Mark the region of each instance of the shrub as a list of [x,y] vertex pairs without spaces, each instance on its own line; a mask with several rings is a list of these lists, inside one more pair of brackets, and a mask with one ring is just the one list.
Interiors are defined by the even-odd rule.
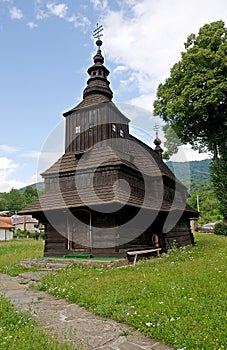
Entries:
[[32,238],[37,240],[40,239],[44,239],[45,235],[44,231],[39,231],[41,232],[36,232],[32,234]]
[[15,229],[14,233],[14,237],[18,237],[23,238],[29,237],[30,233],[28,230]]
[[227,236],[227,224],[226,224],[223,222],[219,222],[215,224],[214,229],[214,234],[222,235]]

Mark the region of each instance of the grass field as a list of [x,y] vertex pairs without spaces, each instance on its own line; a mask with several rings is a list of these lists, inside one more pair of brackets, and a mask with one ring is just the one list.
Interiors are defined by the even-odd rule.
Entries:
[[[226,302],[227,288],[227,237],[203,234],[196,234],[196,246],[178,250],[174,249],[168,255],[164,255],[161,259],[152,259],[148,261],[140,262],[134,267],[130,266],[118,268],[101,266],[91,267],[84,267],[76,265],[48,275],[43,279],[41,288],[58,297],[64,298],[71,302],[75,302],[100,315],[105,318],[111,318],[128,324],[151,338],[155,338],[172,346],[176,349],[193,350],[227,350],[227,306]],[[22,270],[17,265],[22,258],[42,256],[43,242],[26,241],[0,242],[0,272],[16,274]],[[1,320],[5,318],[5,323],[10,324],[15,317],[8,304],[2,305],[9,302],[1,300]],[[17,349],[11,341],[12,329],[8,329],[4,324],[0,324],[0,340],[10,342],[11,346],[2,349]],[[29,325],[28,330],[23,339],[33,339],[33,334]],[[55,349],[56,344],[50,346],[49,339],[43,349]],[[39,349],[30,346],[19,349]]]
[[139,263],[134,267],[130,266],[124,268],[90,267],[74,266],[45,277],[41,288],[56,296],[81,305],[93,312],[105,318],[111,318],[126,323],[149,337],[163,341],[176,349],[199,350],[227,350],[227,307],[226,303],[227,287],[227,237],[211,235],[197,234],[196,239],[196,246],[177,250],[173,249],[171,253],[161,258]]
[[0,245],[0,272],[3,273],[14,276],[22,272],[27,271],[27,269],[23,267],[19,266],[19,263],[22,259],[31,258],[43,257],[44,242],[31,239],[22,239],[20,240],[14,240],[6,242],[1,240]]
[[3,350],[69,350],[73,348],[68,344],[61,345],[56,342],[54,337],[49,338],[44,329],[40,328],[35,322],[30,319],[28,315],[17,312],[7,299],[0,295],[0,349]]
[[[38,350],[42,349],[51,350],[68,350],[72,349],[70,344],[59,345],[55,339],[48,336],[45,331],[29,318],[29,315],[18,312],[3,295],[0,295],[0,350]],[[21,259],[36,257],[41,257],[43,254],[43,241],[28,240],[24,239],[22,240],[17,240],[6,242],[0,242],[0,272],[12,275],[17,275],[21,272],[28,270],[18,265]]]

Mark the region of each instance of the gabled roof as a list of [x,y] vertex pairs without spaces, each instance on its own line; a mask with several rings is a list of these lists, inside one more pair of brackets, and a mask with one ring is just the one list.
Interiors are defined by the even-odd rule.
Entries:
[[15,227],[13,225],[1,220],[0,218],[0,229],[11,229]]

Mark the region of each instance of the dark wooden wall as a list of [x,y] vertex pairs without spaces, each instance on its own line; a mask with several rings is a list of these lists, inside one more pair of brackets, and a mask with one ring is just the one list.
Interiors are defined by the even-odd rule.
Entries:
[[[128,138],[129,133],[128,120],[116,107],[113,107],[111,103],[103,103],[102,105],[88,108],[84,108],[73,113],[66,117],[66,127],[65,150],[66,153],[73,152],[82,152],[88,149],[94,145],[102,141],[107,139],[123,137],[124,138]],[[77,127],[80,127],[80,131],[76,133]],[[116,131],[113,130],[113,123],[116,127]],[[122,130],[124,136],[121,136],[120,131]]]

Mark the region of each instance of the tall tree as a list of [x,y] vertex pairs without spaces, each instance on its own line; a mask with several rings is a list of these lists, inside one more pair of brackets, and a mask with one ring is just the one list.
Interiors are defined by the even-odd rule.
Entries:
[[9,210],[14,211],[18,211],[25,205],[24,196],[19,190],[12,188],[9,193],[6,194],[7,200],[7,205],[6,209]]
[[[165,83],[159,85],[157,92],[157,98],[154,103],[154,114],[161,116],[168,126],[171,126],[183,144],[190,143],[194,149],[201,151],[208,151],[212,152],[214,159],[213,174],[217,174],[217,168],[223,175],[223,170],[226,175],[226,163],[224,169],[220,166],[220,162],[224,164],[223,160],[225,156],[227,143],[227,30],[223,21],[217,21],[212,23],[204,25],[199,31],[198,35],[192,34],[188,37],[185,46],[185,50],[181,55],[181,60],[173,66],[170,72],[170,77],[166,79]],[[218,196],[221,201],[223,199]]]
[[38,197],[37,189],[32,186],[27,186],[25,189],[24,194],[23,192],[25,203],[25,205],[28,205],[34,202]]

